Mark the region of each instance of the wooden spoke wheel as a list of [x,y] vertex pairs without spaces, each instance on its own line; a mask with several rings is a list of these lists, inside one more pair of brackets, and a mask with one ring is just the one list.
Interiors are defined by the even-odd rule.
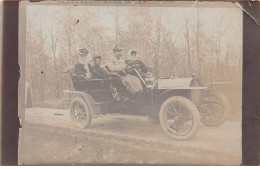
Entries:
[[230,105],[227,99],[222,93],[215,91],[210,91],[206,93],[205,93],[203,98],[202,99],[202,104],[201,106],[205,107],[209,110],[207,115],[203,116],[202,115],[201,121],[204,125],[208,126],[212,126],[212,127],[221,125],[222,124],[225,122],[230,112]]
[[175,139],[179,139],[181,140],[188,139],[194,136],[197,132],[199,128],[200,121],[200,117],[199,112],[195,104],[190,100],[184,97],[178,96],[173,96],[164,101],[160,109],[159,117],[160,119],[160,123],[165,132],[170,136]]
[[73,99],[70,106],[70,112],[71,118],[77,127],[82,128],[86,128],[90,126],[91,120],[91,115],[89,107],[84,99],[80,97],[76,97],[78,98]]

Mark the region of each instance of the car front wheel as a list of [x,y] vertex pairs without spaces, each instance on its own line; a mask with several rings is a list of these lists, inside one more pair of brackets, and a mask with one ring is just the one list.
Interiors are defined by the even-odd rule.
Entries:
[[195,104],[190,100],[184,97],[180,96],[174,96],[165,100],[162,105],[160,109],[159,115],[160,123],[164,131],[171,137],[175,139],[183,140],[188,139],[194,136],[197,132],[199,128],[200,122],[200,117],[199,112]]

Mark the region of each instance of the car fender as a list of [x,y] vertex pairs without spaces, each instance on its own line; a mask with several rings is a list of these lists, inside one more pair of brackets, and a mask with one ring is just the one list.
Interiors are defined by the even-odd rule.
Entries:
[[[180,88],[164,90],[161,92],[154,92],[153,97],[153,103],[156,104],[162,104],[163,101],[172,96],[182,96],[187,98],[193,101],[194,101],[193,96],[198,95],[198,92],[209,89],[206,87],[182,87],[184,88]],[[196,98],[197,101],[200,98]],[[158,94],[155,94],[156,93]]]
[[168,89],[170,90],[165,90],[161,92],[157,91],[158,92],[154,92],[153,97],[153,103],[155,104],[159,104],[160,106],[163,102],[163,101],[172,96],[179,96],[188,97],[190,92],[189,91],[191,90],[177,89]]
[[172,96],[182,96],[187,98],[193,101],[198,102],[199,102],[200,94],[202,90],[205,90],[209,88],[204,86],[203,86],[200,80],[194,74],[191,78],[187,78],[169,79],[157,79],[154,84],[152,88],[154,94],[153,95],[153,103],[155,103],[155,104],[159,102],[160,104],[166,99]]
[[157,122],[159,119],[159,112],[162,105],[164,101],[173,96],[182,96],[188,98],[189,98],[190,94],[190,90],[183,90],[185,89],[180,90],[176,89],[160,90],[157,89],[152,92],[152,97],[151,108],[152,116]]

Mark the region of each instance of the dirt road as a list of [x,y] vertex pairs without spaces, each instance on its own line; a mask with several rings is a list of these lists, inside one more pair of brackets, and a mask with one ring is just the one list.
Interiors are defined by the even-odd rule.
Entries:
[[214,128],[208,127],[201,125],[198,133],[192,139],[185,141],[173,140],[164,133],[159,125],[155,125],[148,121],[147,122],[134,120],[115,119],[107,118],[97,118],[93,120],[90,129],[79,129],[74,127],[71,123],[68,110],[58,109],[34,108],[26,109],[26,126],[23,127],[21,136],[19,160],[21,164],[66,164],[70,165],[75,164],[158,164],[185,165],[239,165],[241,161],[241,124],[237,122],[225,122],[222,126]]

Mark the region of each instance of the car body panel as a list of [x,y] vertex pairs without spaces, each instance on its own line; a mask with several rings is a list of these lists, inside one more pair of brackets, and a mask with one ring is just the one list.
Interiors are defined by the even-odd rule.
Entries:
[[158,79],[158,85],[157,89],[174,89],[185,88],[190,87],[190,86],[192,79],[193,78],[181,78],[177,79]]
[[[149,109],[155,109],[152,107],[156,106],[158,107],[164,100],[172,96],[182,96],[192,100],[192,96],[194,92],[198,93],[203,90],[208,89],[207,87],[203,86],[199,79],[193,75],[192,77],[188,78],[164,79],[158,79],[154,81],[150,88],[145,89],[147,93],[145,95],[142,99],[137,102],[135,106],[133,106],[133,103],[127,102],[123,103],[124,106],[128,105],[134,107],[139,107],[150,107]],[[86,79],[82,76],[75,75],[73,68],[66,69],[70,74],[74,89],[74,91],[70,91],[70,93],[79,94],[84,98],[85,98],[84,92],[85,93],[92,98],[92,104],[99,105],[104,104],[108,104],[118,102],[120,104],[121,101],[117,101],[113,98],[112,91],[112,86],[116,87],[119,93],[123,94],[127,94],[128,91],[124,87],[121,82],[120,77],[114,77],[114,76],[104,79],[98,79],[92,78]],[[198,96],[201,94],[197,94]]]

